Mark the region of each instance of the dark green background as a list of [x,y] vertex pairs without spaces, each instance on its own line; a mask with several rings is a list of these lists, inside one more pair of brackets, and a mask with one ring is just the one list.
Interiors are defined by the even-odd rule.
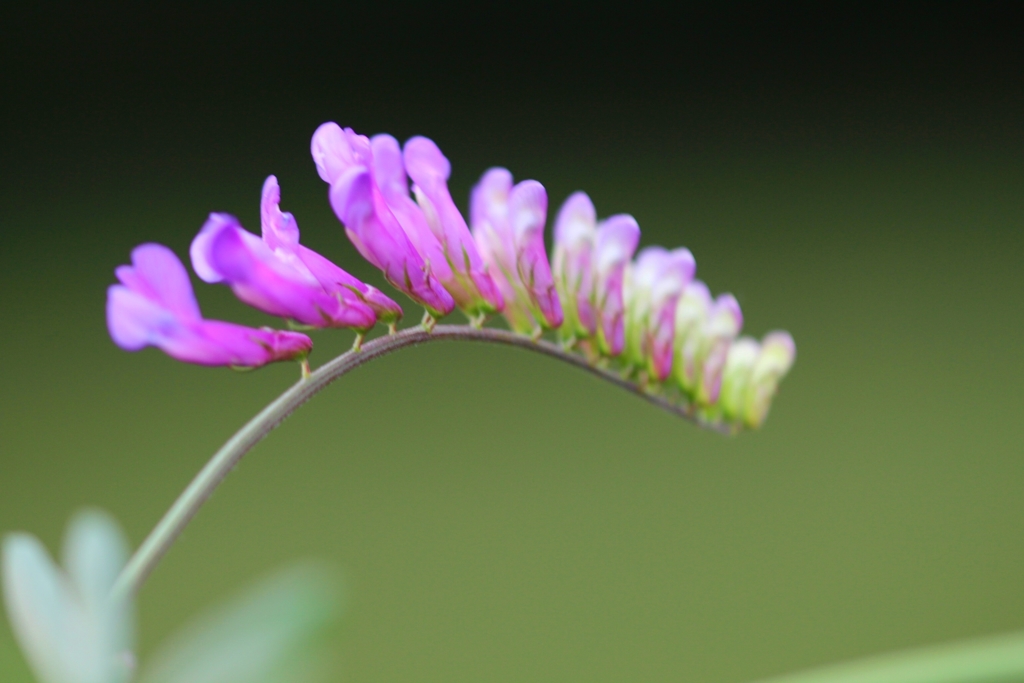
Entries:
[[[799,356],[764,430],[730,439],[702,432],[580,372],[518,350],[459,344],[414,348],[361,369],[332,386],[253,451],[195,520],[144,588],[140,604],[143,656],[192,613],[282,563],[301,557],[327,558],[345,575],[349,604],[337,646],[347,681],[739,681],[868,653],[1024,627],[1024,431],[1021,420],[1024,211],[1024,62],[1009,9],[997,3],[823,11],[798,6],[699,5],[666,13],[641,5],[415,5],[388,3],[314,11],[290,4],[232,10],[182,4],[152,7],[39,5],[5,17],[3,28],[0,306],[0,530],[29,529],[55,549],[69,514],[84,504],[109,509],[137,544],[204,461],[237,427],[297,378],[290,364],[246,374],[181,365],[152,350],[128,355],[109,342],[103,319],[104,289],[135,243],[161,240],[182,255],[209,210],[234,212],[256,231],[260,182],[274,172],[309,244],[375,284],[381,281],[344,239],[307,151],[317,124],[332,119],[363,132],[431,135],[453,161],[452,193],[464,208],[470,184],[493,163],[546,184],[554,209],[572,190],[587,189],[602,215],[628,210],[639,219],[645,244],[688,245],[711,289],[736,293],[754,335],[782,326],[795,335]],[[260,325],[269,319],[235,302],[228,291],[200,284],[197,293],[206,315]],[[4,622],[0,627],[0,680],[19,683],[29,678]],[[347,333],[317,332],[314,364],[340,353],[352,340]]]

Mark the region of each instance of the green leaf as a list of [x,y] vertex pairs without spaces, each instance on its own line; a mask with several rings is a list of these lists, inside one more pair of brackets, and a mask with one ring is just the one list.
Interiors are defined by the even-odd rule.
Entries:
[[304,683],[322,679],[329,663],[323,648],[323,636],[327,627],[335,621],[339,611],[339,597],[327,572],[316,567],[305,565],[290,568],[260,583],[229,603],[200,616],[167,642],[150,662],[140,680],[145,683]]
[[1024,631],[977,639],[967,640],[876,656],[763,680],[757,683],[1004,683],[1024,681]]

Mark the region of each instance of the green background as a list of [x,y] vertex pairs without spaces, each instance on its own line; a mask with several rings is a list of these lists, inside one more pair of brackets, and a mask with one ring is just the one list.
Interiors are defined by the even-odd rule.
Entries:
[[[346,681],[740,681],[870,653],[1024,627],[1024,423],[1021,419],[1024,172],[1019,61],[1005,60],[999,12],[947,16],[901,48],[902,27],[922,26],[922,16],[816,16],[810,32],[794,12],[761,16],[684,14],[679,21],[720,36],[685,47],[643,48],[663,18],[609,12],[588,18],[592,41],[628,34],[636,58],[592,56],[560,65],[541,22],[528,13],[455,18],[388,5],[379,12],[404,41],[387,56],[323,66],[330,50],[271,20],[238,19],[226,10],[206,24],[121,14],[24,18],[24,37],[7,49],[0,321],[0,530],[30,530],[55,550],[70,513],[86,504],[110,510],[137,544],[207,458],[230,434],[298,377],[290,363],[247,374],[178,364],[152,349],[128,355],[111,344],[104,325],[104,289],[139,241],[163,241],[182,257],[209,210],[232,212],[257,231],[260,183],[274,172],[308,244],[376,285],[382,281],[346,241],[307,152],[316,124],[332,119],[366,133],[433,136],[453,162],[452,193],[464,209],[471,184],[491,164],[546,184],[553,210],[573,190],[586,189],[602,215],[626,211],[638,217],[645,244],[688,245],[712,290],[736,293],[752,335],[788,328],[799,354],[763,430],[730,438],[703,432],[583,373],[520,350],[452,342],[411,349],[361,368],[316,397],[251,453],[205,506],[140,594],[142,658],[190,615],[281,564],[304,556],[329,560],[345,578],[348,603],[336,646]],[[193,277],[205,315],[253,324],[273,322]],[[407,41],[423,24],[471,42],[424,65]],[[486,20],[490,29],[534,31],[497,41],[516,58],[490,68],[477,62]],[[4,621],[0,621],[0,681],[30,680]],[[350,333],[315,332],[314,366],[347,349]],[[767,19],[810,42],[802,50],[761,30]],[[229,43],[206,62],[202,51],[229,24]],[[563,29],[577,20],[571,9],[544,20]],[[977,27],[988,27],[970,46],[951,40]],[[980,45],[990,49],[966,64],[956,60]],[[915,62],[917,47],[947,47]],[[243,45],[237,64],[218,61]],[[846,46],[876,45],[844,57]],[[409,323],[420,314],[403,299]]]

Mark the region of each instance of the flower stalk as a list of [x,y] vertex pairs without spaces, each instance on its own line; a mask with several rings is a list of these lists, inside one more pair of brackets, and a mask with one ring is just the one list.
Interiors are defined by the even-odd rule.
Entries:
[[291,387],[254,417],[228,440],[212,457],[179,497],[130,559],[115,583],[114,596],[122,597],[135,594],[160,560],[207,499],[247,452],[304,403],[330,383],[366,363],[404,348],[437,341],[476,341],[524,348],[568,363],[630,392],[671,413],[714,431],[730,433],[730,426],[703,422],[688,412],[685,407],[661,395],[653,394],[615,372],[595,366],[584,357],[566,350],[561,345],[500,329],[486,328],[480,329],[465,325],[434,325],[430,331],[420,325],[366,342],[359,351],[351,350],[326,363]]

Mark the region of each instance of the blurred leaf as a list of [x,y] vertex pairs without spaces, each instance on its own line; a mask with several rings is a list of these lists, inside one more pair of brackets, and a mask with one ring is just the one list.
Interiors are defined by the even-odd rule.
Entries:
[[1008,634],[951,643],[882,655],[763,680],[757,683],[1001,683],[1024,681],[1024,631]]
[[150,661],[140,681],[147,683],[301,683],[323,679],[329,662],[323,644],[324,631],[338,617],[339,597],[327,572],[315,567],[305,565],[288,569],[260,583],[229,603],[201,616],[172,637]]
[[108,599],[111,588],[127,557],[127,543],[117,523],[105,513],[86,509],[72,518],[65,537],[64,558],[66,573],[58,568],[42,544],[33,535],[22,533],[8,535],[3,544],[3,577],[5,601],[12,626],[28,661],[40,683],[116,683],[128,680],[131,661],[130,652],[134,634],[131,605],[111,603]]

